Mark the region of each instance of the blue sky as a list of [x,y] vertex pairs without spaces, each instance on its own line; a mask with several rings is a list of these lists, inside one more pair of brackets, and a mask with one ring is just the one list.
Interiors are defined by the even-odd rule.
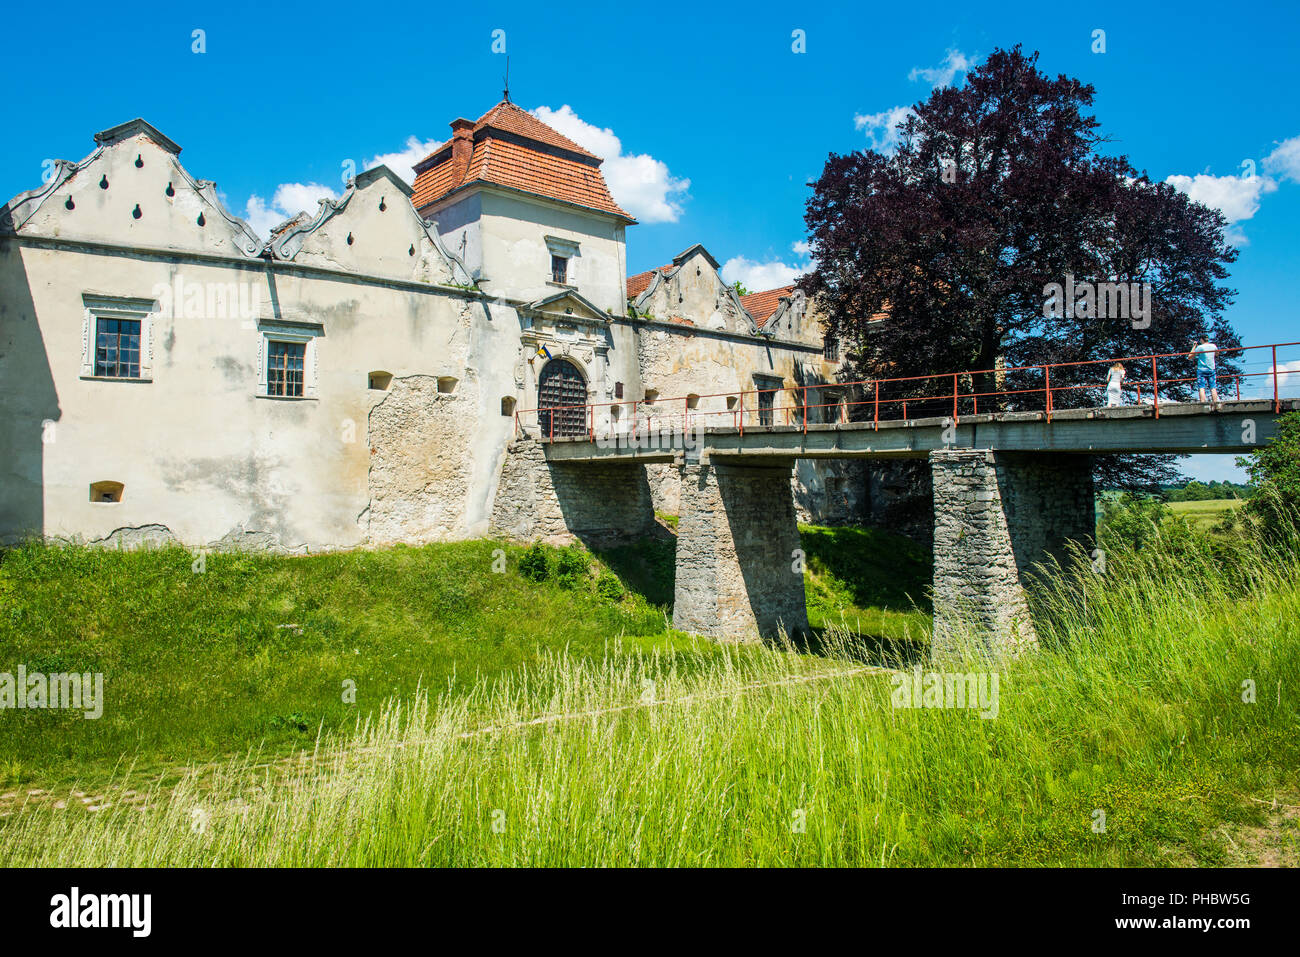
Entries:
[[[8,94],[0,103],[8,135],[0,159],[0,190],[7,198],[37,185],[47,158],[80,159],[93,150],[92,133],[141,115],[183,146],[182,160],[193,176],[216,180],[232,211],[262,228],[341,190],[343,164],[384,159],[396,168],[448,136],[451,118],[479,116],[500,98],[506,56],[492,51],[503,39],[510,61],[512,99],[604,156],[614,195],[641,220],[628,234],[629,272],[651,268],[698,240],[751,289],[782,284],[804,266],[802,207],[829,151],[844,152],[885,141],[890,118],[998,47],[1022,43],[1049,73],[1067,73],[1097,87],[1095,110],[1115,152],[1228,212],[1242,252],[1230,281],[1239,294],[1228,315],[1247,344],[1300,339],[1293,294],[1300,204],[1300,107],[1295,96],[1295,68],[1300,59],[1300,8],[1294,3],[1186,3],[1135,10],[1132,4],[888,4],[620,4],[358,5],[333,3],[136,4],[111,8],[69,0],[51,25],[49,8],[27,4],[7,10],[7,54]],[[1207,479],[1235,474],[1227,457],[1203,456],[1188,470]],[[1094,52],[1096,30],[1104,30],[1105,52]],[[195,53],[195,30],[202,30],[205,52]],[[793,52],[801,30],[806,52]],[[1280,358],[1300,361],[1300,347]]]

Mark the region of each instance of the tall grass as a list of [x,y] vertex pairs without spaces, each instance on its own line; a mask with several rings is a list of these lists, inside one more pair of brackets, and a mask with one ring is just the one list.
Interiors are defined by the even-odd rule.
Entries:
[[776,646],[759,652],[673,650],[581,660],[559,652],[487,689],[410,696],[393,702],[379,719],[352,732],[324,734],[307,761],[264,764],[256,754],[152,794],[144,806],[115,805],[100,810],[31,808],[0,822],[0,864],[12,865],[679,865],[1145,864],[1222,862],[1221,824],[1257,821],[1259,799],[1296,791],[1300,764],[1296,691],[1300,670],[1300,594],[1293,552],[1254,542],[1245,564],[1208,552],[1189,556],[1158,537],[1138,552],[1111,555],[1106,575],[1096,575],[1082,555],[1069,567],[1049,570],[1035,600],[1043,650],[1013,660],[957,659],[932,665],[954,671],[997,671],[1000,681],[999,715],[987,721],[971,710],[894,708],[889,674],[859,665],[847,636],[830,636],[831,654],[815,658]]

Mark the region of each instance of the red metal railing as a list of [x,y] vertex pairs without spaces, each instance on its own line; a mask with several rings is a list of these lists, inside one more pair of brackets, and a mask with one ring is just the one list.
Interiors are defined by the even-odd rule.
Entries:
[[[904,421],[919,405],[925,418],[949,414],[955,424],[968,406],[975,415],[983,398],[986,411],[1041,411],[1049,423],[1058,408],[1087,408],[1093,393],[1105,392],[1106,382],[1070,380],[1086,366],[1150,362],[1150,379],[1126,380],[1122,388],[1133,392],[1139,405],[1147,398],[1157,418],[1163,401],[1182,401],[1183,386],[1196,383],[1195,375],[1161,375],[1160,360],[1192,361],[1188,353],[1182,352],[937,374],[823,383],[657,399],[653,401],[629,400],[520,410],[515,413],[516,435],[529,426],[528,416],[534,416],[541,438],[555,438],[556,411],[585,409],[585,434],[590,440],[601,434],[648,431],[679,432],[702,426],[737,428],[742,435],[746,427],[776,425],[784,412],[784,424],[801,426],[806,433],[811,410],[829,410],[816,415],[824,422],[849,422],[855,409],[863,414],[857,421],[893,421],[888,413],[895,410]],[[1268,370],[1227,372],[1217,377],[1222,400],[1224,385],[1230,385],[1239,401],[1243,379],[1271,378],[1273,411],[1280,411],[1280,378],[1290,370],[1279,368],[1277,350],[1300,347],[1300,341],[1218,350],[1216,359],[1231,361],[1267,348],[1271,359]],[[976,376],[991,376],[995,385],[1018,379],[1016,387],[977,391],[972,384]],[[798,399],[794,405],[776,405],[777,393],[792,393]],[[824,398],[827,389],[837,397],[833,402],[809,403],[809,390],[814,390],[814,398]],[[707,399],[728,399],[726,408],[700,407]],[[630,407],[630,415],[625,421],[620,412]],[[1057,384],[1053,384],[1053,370],[1058,370]],[[963,378],[972,386],[963,391]],[[1043,384],[1028,384],[1033,377]],[[609,408],[608,416],[597,412]]]

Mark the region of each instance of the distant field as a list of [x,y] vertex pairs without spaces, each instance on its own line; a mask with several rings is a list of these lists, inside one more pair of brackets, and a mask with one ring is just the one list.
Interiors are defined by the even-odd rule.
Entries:
[[1236,499],[1217,499],[1213,500],[1174,502],[1167,504],[1174,514],[1184,517],[1199,529],[1207,529],[1221,521],[1227,511],[1237,509],[1244,505],[1244,500]]

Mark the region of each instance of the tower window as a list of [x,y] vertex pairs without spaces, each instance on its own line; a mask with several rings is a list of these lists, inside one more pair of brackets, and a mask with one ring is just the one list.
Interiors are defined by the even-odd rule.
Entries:
[[568,266],[568,258],[566,257],[552,254],[551,259],[551,263],[552,281],[559,284],[567,284]]

